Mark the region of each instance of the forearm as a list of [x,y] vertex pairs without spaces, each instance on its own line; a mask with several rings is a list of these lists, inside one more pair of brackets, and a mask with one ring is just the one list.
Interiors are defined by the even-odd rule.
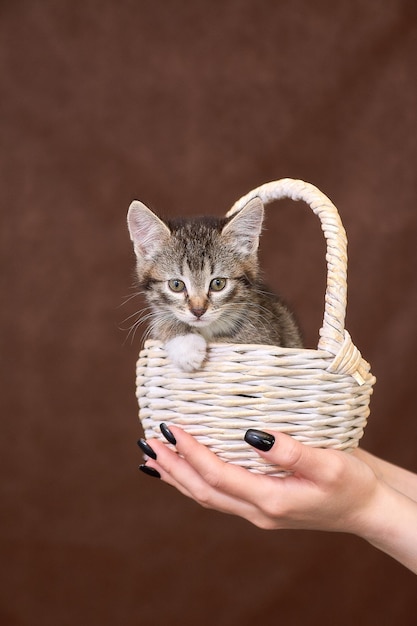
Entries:
[[355,451],[355,456],[369,465],[373,470],[380,480],[384,481],[389,486],[417,502],[417,475],[403,468],[397,466],[381,459],[361,449]]
[[389,555],[417,574],[417,502],[387,485],[381,482],[376,498],[371,504],[365,516],[365,522],[357,534],[366,540],[375,547]]

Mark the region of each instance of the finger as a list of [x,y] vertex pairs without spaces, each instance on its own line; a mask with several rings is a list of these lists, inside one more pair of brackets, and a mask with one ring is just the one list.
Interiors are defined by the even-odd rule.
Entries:
[[340,455],[344,454],[339,451],[327,449],[314,448],[300,442],[290,436],[280,432],[279,431],[267,431],[275,440],[269,451],[258,450],[258,453],[269,462],[297,476],[313,482],[324,482],[330,475],[334,476],[335,466],[338,460],[342,461]]
[[[156,440],[152,442],[152,447],[156,454],[157,460],[148,460],[147,465],[157,470],[163,481],[174,487],[184,495],[196,501],[206,508],[212,508],[225,513],[238,515],[247,519],[252,519],[254,515],[254,510],[253,506],[217,489],[192,467],[187,460],[168,448],[165,443]],[[209,456],[214,457],[214,461],[223,464],[214,454],[196,442],[200,446],[209,452]]]
[[162,480],[167,483],[176,488],[187,496],[192,497],[190,490],[186,485],[190,485],[196,492],[201,485],[201,478],[187,462],[173,450],[168,447],[164,442],[156,440],[152,440],[152,448],[155,453],[155,459],[149,459],[146,465],[152,467],[158,471]]
[[204,445],[200,443],[192,436],[178,427],[173,427],[172,430],[177,442],[176,446],[179,453],[202,479],[207,484],[217,491],[226,494],[244,502],[257,505],[266,495],[269,489],[273,488],[275,480],[271,477],[253,473],[237,465],[226,463]]

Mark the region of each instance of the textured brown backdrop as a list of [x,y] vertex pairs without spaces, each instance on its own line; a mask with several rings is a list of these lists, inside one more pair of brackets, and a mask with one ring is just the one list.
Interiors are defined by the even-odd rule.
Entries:
[[[138,473],[140,455],[135,442],[140,434],[134,391],[134,365],[141,339],[125,343],[124,321],[140,304],[135,301],[119,306],[131,292],[133,259],[125,223],[127,207],[136,196],[160,211],[173,214],[222,213],[241,195],[258,184],[285,176],[299,177],[318,185],[338,205],[350,239],[348,328],[378,378],[363,447],[417,472],[415,399],[417,286],[416,89],[417,16],[415,2],[274,0],[56,1],[3,0],[0,5],[1,155],[1,287],[2,431],[0,436],[2,476],[0,623],[5,626],[132,626],[136,624],[222,626],[325,624],[415,624],[415,577],[392,560],[355,537],[317,532],[263,532],[238,519],[204,510],[161,483]],[[271,284],[282,291],[297,310],[309,345],[315,347],[323,309],[324,249],[319,223],[305,205],[281,202],[268,210],[268,229],[262,241],[262,259]]]

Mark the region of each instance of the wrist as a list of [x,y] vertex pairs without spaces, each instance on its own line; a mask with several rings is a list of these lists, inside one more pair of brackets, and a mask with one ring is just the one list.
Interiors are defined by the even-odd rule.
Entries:
[[396,490],[414,500],[417,501],[417,475],[410,471],[381,459],[359,448],[353,453],[355,457],[364,462],[373,470],[377,478]]
[[417,574],[417,529],[416,525],[417,513],[417,503],[387,484],[383,480],[379,480],[373,496],[358,518],[354,532],[373,546],[394,558]]

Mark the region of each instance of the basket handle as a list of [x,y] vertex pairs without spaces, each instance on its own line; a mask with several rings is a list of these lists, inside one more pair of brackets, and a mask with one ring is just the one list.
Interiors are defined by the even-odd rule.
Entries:
[[312,184],[296,179],[285,178],[261,185],[240,198],[227,213],[228,217],[240,210],[249,201],[255,197],[259,197],[265,204],[287,197],[295,201],[302,200],[309,204],[314,213],[319,217],[326,241],[327,247],[326,259],[327,263],[327,279],[323,325],[319,332],[320,336],[318,350],[324,350],[336,356],[328,370],[346,374],[352,374],[359,384],[363,383],[370,366],[363,360],[359,351],[352,342],[348,332],[344,329],[347,300],[347,237],[337,209],[328,197]]

